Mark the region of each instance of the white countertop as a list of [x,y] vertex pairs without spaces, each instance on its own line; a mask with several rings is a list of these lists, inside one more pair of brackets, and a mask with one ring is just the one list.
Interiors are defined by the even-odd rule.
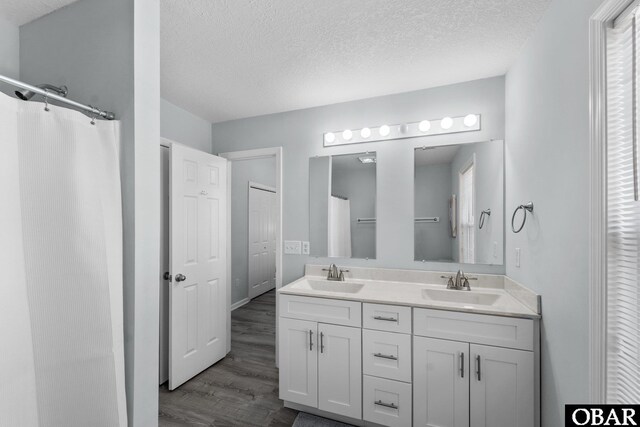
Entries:
[[[350,278],[344,282],[332,281],[327,281],[325,276],[307,275],[279,289],[278,293],[283,294],[356,301],[370,303],[388,304],[474,313],[536,319],[542,316],[525,304],[525,298],[529,298],[529,294],[536,295],[521,285],[510,283],[506,286],[502,283],[497,282],[474,287],[474,281],[471,282],[471,291],[459,290],[447,290],[445,284],[432,284]],[[341,285],[354,290],[358,292],[338,292]],[[491,304],[476,303],[484,299],[490,300]],[[428,296],[430,290],[435,292],[436,299]]]

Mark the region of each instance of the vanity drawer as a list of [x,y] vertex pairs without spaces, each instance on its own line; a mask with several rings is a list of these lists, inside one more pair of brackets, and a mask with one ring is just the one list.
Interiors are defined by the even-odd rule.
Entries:
[[361,302],[320,298],[281,294],[280,301],[279,314],[283,317],[314,321],[332,324],[356,327],[360,327],[362,323],[361,318]]
[[414,335],[421,336],[454,340],[503,347],[533,351],[534,335],[534,324],[532,319],[528,319],[447,311],[415,308],[413,313],[414,323]]
[[407,382],[411,382],[411,335],[369,330],[362,330],[363,336],[363,373],[369,375]]
[[410,334],[411,332],[411,307],[377,304],[363,303],[363,327],[369,329]]
[[363,378],[363,420],[386,426],[397,427],[412,426],[412,391],[411,384],[385,379],[372,377],[365,375]]

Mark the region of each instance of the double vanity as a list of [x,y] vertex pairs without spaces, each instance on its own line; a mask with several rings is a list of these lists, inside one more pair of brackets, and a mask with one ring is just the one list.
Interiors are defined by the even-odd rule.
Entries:
[[280,398],[285,401],[285,406],[356,425],[471,427],[539,427],[539,341],[540,297],[503,275],[472,275],[469,290],[446,289],[450,273],[366,268],[350,268],[342,281],[329,280],[322,266],[307,265],[304,277],[278,290],[278,346],[280,377]]

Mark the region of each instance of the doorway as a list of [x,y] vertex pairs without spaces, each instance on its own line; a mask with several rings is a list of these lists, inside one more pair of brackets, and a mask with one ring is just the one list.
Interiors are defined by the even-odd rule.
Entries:
[[[229,160],[228,179],[230,183],[229,200],[229,216],[231,225],[228,236],[230,259],[231,310],[237,309],[264,292],[282,286],[282,186],[281,147],[223,153],[218,155]],[[263,211],[251,213],[257,209]],[[250,207],[250,202],[257,206]],[[260,247],[259,241],[263,242]]]

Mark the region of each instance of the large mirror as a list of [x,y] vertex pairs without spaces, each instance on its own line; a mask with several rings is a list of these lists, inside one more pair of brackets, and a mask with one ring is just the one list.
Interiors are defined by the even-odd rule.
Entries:
[[446,146],[417,148],[415,152],[414,204],[415,208],[414,229],[414,252],[416,261],[433,261],[472,264],[503,264],[504,250],[504,150],[502,141],[483,142]]
[[376,154],[371,152],[363,153],[309,158],[310,230],[310,255],[320,257],[359,258],[374,259],[376,255]]

